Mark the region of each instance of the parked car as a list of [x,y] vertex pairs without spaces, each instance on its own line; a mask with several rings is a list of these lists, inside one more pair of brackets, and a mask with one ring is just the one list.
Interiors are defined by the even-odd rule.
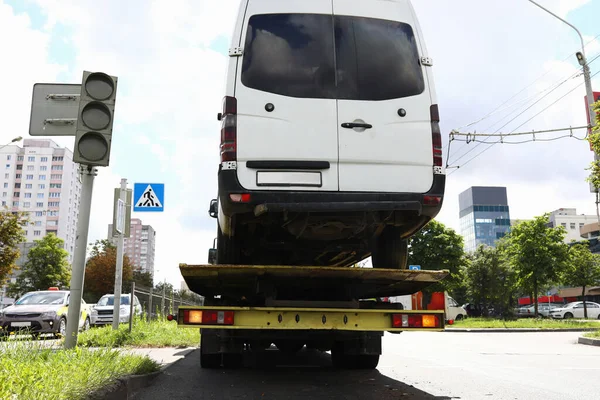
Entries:
[[[550,314],[552,318],[561,319],[580,318],[584,318],[584,306],[583,301],[578,301],[569,303],[560,308],[556,308],[551,310]],[[586,304],[588,319],[600,319],[600,304],[593,302],[586,301]]]
[[538,303],[538,312],[536,316],[535,312],[535,308],[534,304],[532,304],[520,307],[517,310],[517,317],[521,318],[534,317],[546,318],[550,316],[550,313],[553,309],[562,307],[564,304],[546,303]]
[[447,320],[454,320],[458,321],[466,318],[468,314],[466,309],[458,304],[454,299],[446,294],[446,307],[445,311]]
[[[94,326],[99,325],[112,324],[113,319],[114,301],[114,294],[106,294],[100,298],[96,304],[91,309],[91,324]],[[125,323],[129,322],[130,316],[130,293],[121,295],[120,305],[119,322],[121,323]],[[138,298],[134,294],[134,315],[142,315],[142,308]]]
[[[46,291],[41,291],[29,292],[20,297],[14,304],[0,310],[0,335],[4,335],[21,331],[25,331],[36,337],[42,334],[52,333],[57,337],[65,336],[66,330],[70,292],[66,290],[51,289]],[[88,330],[91,324],[90,317],[90,310],[86,303],[82,298],[79,322],[79,330]]]

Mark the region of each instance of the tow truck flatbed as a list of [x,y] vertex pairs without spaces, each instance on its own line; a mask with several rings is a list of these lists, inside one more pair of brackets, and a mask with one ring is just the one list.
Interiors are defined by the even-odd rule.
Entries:
[[347,300],[397,296],[415,293],[434,283],[441,281],[450,273],[446,270],[435,271],[427,270],[411,270],[333,267],[291,266],[266,265],[262,266],[236,265],[196,265],[180,264],[180,271],[189,289],[204,296],[217,295],[226,295],[250,297],[260,294],[270,297],[310,300]]

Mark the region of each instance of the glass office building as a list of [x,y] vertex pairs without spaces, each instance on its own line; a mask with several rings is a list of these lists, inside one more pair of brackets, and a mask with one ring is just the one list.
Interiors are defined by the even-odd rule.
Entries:
[[507,192],[505,187],[471,187],[459,195],[460,222],[461,235],[463,235],[465,244],[465,250],[472,253],[478,246],[482,244],[494,247],[496,241],[508,233],[510,229],[510,219],[509,208],[507,200]]

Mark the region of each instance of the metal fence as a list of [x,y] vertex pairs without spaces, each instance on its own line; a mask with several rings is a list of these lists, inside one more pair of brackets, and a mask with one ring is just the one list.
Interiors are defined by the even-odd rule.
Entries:
[[204,298],[202,297],[197,301],[185,300],[178,296],[176,296],[172,293],[168,293],[163,289],[162,291],[135,285],[134,292],[138,298],[142,306],[143,311],[149,318],[153,319],[166,316],[168,314],[176,314],[179,306],[182,305],[203,305]]

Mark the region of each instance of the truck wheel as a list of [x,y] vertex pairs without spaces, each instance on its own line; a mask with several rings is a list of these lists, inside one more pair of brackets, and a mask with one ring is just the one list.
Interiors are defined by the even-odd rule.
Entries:
[[375,238],[372,250],[372,262],[373,268],[394,269],[407,269],[408,253],[408,243],[406,239],[401,239],[400,230],[398,227],[387,226],[379,237]]
[[284,341],[279,341],[275,343],[275,344],[280,351],[287,354],[292,355],[296,353],[301,350],[304,346],[304,343],[299,341],[294,341],[286,340]]
[[200,359],[200,364],[202,368],[212,369],[217,368],[219,368],[221,364],[221,354],[207,354],[203,353],[201,348]]
[[379,361],[379,355],[353,355],[341,354],[337,352],[332,351],[332,363],[334,368],[343,369],[376,369]]
[[379,361],[379,355],[358,355],[356,356],[352,356],[356,358],[353,363],[354,368],[359,369],[376,369]]
[[226,235],[222,233],[220,226],[218,227],[217,244],[217,250],[216,263],[221,265],[228,264],[235,264],[239,263],[239,246],[237,242],[234,238],[227,237]]
[[209,330],[204,332],[203,333],[201,329],[200,346],[200,363],[201,367],[209,369],[218,368],[221,366],[221,358],[222,358],[220,353],[209,353],[212,341],[213,351],[216,350],[215,343],[215,337],[213,333]]
[[242,367],[243,363],[243,354],[237,353],[225,353],[227,354],[223,354],[223,364],[224,368],[233,369]]

